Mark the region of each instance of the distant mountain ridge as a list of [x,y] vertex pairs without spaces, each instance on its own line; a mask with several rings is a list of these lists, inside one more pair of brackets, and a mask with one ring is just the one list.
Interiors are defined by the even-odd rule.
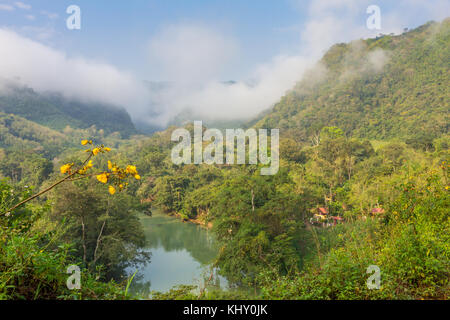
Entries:
[[450,17],[440,23],[432,22],[398,36],[386,35],[371,39],[354,41],[348,44],[336,44],[325,54],[318,67],[313,70],[278,102],[269,113],[261,116],[255,126],[269,128],[280,128],[284,134],[294,137],[300,141],[308,141],[311,136],[325,126],[338,126],[348,135],[364,138],[377,139],[408,138],[422,136],[433,138],[448,134],[449,126],[450,68]]
[[[337,44],[330,48],[316,68],[312,70],[270,110],[266,111],[247,125],[269,128],[280,128],[282,134],[291,136],[301,141],[306,141],[326,126],[338,126],[348,135],[363,138],[376,139],[409,138],[413,136],[427,136],[431,139],[448,133],[449,125],[450,69],[450,18],[440,23],[432,22],[398,36],[386,35],[372,39],[355,41],[345,44]],[[0,89],[0,113],[12,114],[60,132],[68,126],[77,129],[86,129],[93,126],[107,134],[118,132],[123,139],[139,132],[152,133],[163,128],[133,121],[126,110],[97,103],[88,103],[67,99],[56,93],[42,94],[25,87],[12,87],[5,91]],[[204,125],[218,127],[241,127],[246,125],[238,121],[204,121]],[[170,86],[171,82],[150,82],[145,84],[154,95]],[[181,125],[192,118],[192,114],[186,112],[178,115],[170,124]],[[233,85],[235,81],[227,81],[227,85]]]
[[107,135],[114,132],[119,132],[123,138],[128,138],[129,136],[138,133],[129,115],[126,110],[97,103],[86,103],[67,99],[59,94],[41,94],[36,92],[31,88],[12,86],[6,90],[0,91],[0,112],[8,114],[13,114],[47,127],[60,131],[69,126],[73,128],[85,129],[94,126],[98,129],[103,129]]

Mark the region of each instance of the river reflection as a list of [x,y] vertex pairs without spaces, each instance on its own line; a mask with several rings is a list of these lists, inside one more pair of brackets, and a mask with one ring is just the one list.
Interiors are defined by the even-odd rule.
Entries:
[[[177,218],[168,216],[158,212],[154,212],[152,217],[142,215],[141,220],[146,238],[146,244],[145,251],[151,253],[151,258],[149,263],[137,265],[135,268],[127,270],[130,273],[134,273],[137,267],[138,272],[130,288],[131,293],[138,293],[146,295],[151,291],[166,291],[177,285],[188,284],[203,286],[206,279],[210,277],[211,273],[211,269],[209,266],[213,261],[217,253],[217,248],[214,239],[213,234],[204,228],[191,223],[184,223]],[[216,276],[210,284],[220,286],[222,281],[222,288],[226,282],[224,278]]]

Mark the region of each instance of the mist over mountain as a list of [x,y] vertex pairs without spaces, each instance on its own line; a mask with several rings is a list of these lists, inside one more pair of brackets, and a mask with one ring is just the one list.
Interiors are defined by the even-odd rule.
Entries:
[[98,129],[103,129],[107,135],[113,132],[119,132],[123,138],[127,138],[131,135],[136,134],[137,130],[131,120],[130,116],[125,109],[101,103],[88,103],[66,98],[58,93],[38,93],[31,88],[25,87],[3,82],[2,89],[0,92],[0,112],[17,115],[26,119],[53,129],[61,131],[67,126],[83,129],[94,126]]
[[257,126],[271,128],[280,128],[282,132],[299,140],[307,140],[324,126],[336,126],[342,129],[349,135],[373,139],[410,138],[416,136],[426,136],[430,139],[449,132],[449,96],[450,18],[440,23],[430,22],[418,28],[399,35],[381,35],[373,39],[359,40],[334,45],[324,56],[316,67],[306,74],[304,78],[277,103],[272,110],[258,122]]
[[[3,80],[0,84],[0,112],[14,114],[37,123],[60,131],[67,126],[84,129],[93,126],[108,133],[119,132],[125,138],[140,132],[148,134],[165,129],[169,125],[180,126],[195,120],[202,120],[205,126],[221,128],[255,125],[270,128],[279,128],[294,135],[301,140],[305,140],[324,126],[335,125],[350,133],[365,137],[381,139],[421,133],[434,136],[448,131],[448,92],[449,18],[440,23],[432,22],[399,35],[381,35],[375,38],[338,44],[331,47],[316,65],[298,74],[298,83],[271,109],[260,111],[252,110],[244,117],[209,116],[193,101],[178,110],[167,111],[167,101],[182,99],[188,94],[186,86],[172,81],[142,81],[148,106],[145,117],[129,116],[130,105],[125,108],[99,101],[79,100],[57,92],[46,91],[42,92],[22,84]],[[257,81],[241,82],[231,80],[217,81],[214,85],[235,92],[241,85],[253,90],[259,86]],[[193,94],[199,89],[193,84],[191,88]],[[224,106],[232,101],[224,99]],[[111,97],[107,97],[102,101],[109,101]]]
[[[247,118],[241,119],[233,119],[229,120],[218,117],[205,117],[204,113],[200,111],[193,105],[191,108],[187,107],[174,114],[167,121],[153,122],[149,123],[148,121],[138,119],[134,119],[134,122],[138,130],[143,133],[150,134],[156,131],[163,130],[169,126],[182,126],[188,123],[199,120],[203,121],[203,124],[207,126],[221,129],[226,128],[243,127],[248,120]],[[152,98],[150,105],[150,110],[152,110],[149,114],[150,117],[158,118],[166,112],[164,108],[166,100],[170,99],[170,95],[176,97],[177,91],[180,87],[179,83],[166,81],[144,81],[145,85],[148,89]],[[232,80],[225,81],[218,81],[216,85],[228,87],[239,86],[239,82]],[[250,87],[255,84],[250,81],[248,81],[244,84]]]

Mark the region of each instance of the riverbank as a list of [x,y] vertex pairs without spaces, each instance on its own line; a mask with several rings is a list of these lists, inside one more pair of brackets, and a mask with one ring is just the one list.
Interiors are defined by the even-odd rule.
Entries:
[[174,213],[169,213],[166,215],[175,217],[179,219],[183,222],[188,223],[192,223],[198,225],[207,229],[210,230],[213,228],[213,222],[207,222],[203,219],[201,219],[201,217],[194,219],[186,217],[186,216],[176,212]]

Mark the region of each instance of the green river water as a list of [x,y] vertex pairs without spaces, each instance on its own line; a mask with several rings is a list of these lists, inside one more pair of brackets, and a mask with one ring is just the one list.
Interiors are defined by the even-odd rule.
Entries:
[[[150,261],[145,264],[140,264],[128,270],[131,274],[138,270],[130,288],[130,292],[146,294],[151,291],[166,291],[177,285],[196,285],[203,287],[206,279],[210,279],[211,273],[210,265],[216,256],[218,251],[212,232],[198,225],[183,222],[179,219],[154,211],[152,217],[142,215],[141,220],[146,238],[145,250],[151,254]],[[214,273],[214,278],[207,284],[225,288],[227,281]]]

